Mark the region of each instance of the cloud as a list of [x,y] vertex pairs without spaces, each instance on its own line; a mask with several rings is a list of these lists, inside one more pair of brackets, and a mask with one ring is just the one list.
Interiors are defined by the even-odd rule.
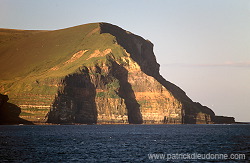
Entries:
[[190,63],[192,64],[186,63],[177,63],[165,64],[162,66],[169,67],[243,67],[250,68],[250,61],[240,62],[236,62],[228,61],[226,62],[220,63],[216,63],[200,64],[196,64]]

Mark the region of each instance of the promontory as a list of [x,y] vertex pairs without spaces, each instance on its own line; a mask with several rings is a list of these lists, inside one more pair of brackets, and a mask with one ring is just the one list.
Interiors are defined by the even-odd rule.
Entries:
[[0,93],[9,97],[3,96],[0,97],[9,98],[8,102],[20,108],[20,118],[33,123],[76,124],[202,124],[225,123],[233,123],[235,118],[231,117],[215,116],[215,113],[209,108],[191,100],[181,88],[163,78],[158,71],[160,66],[157,62],[153,50],[153,43],[143,38],[114,25],[106,23],[92,23],[54,31],[26,30],[0,29]]

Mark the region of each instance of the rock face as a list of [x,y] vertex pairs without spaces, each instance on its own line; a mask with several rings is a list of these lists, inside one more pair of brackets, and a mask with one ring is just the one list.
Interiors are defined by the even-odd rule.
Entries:
[[61,85],[62,85],[61,90],[58,91],[58,96],[55,100],[53,104],[50,112],[48,121],[50,122],[57,123],[81,123],[92,124],[97,122],[97,114],[95,98],[96,94],[96,91],[94,86],[90,79],[90,77],[86,68],[86,71],[83,70],[80,74],[75,74],[67,76],[62,82]]
[[23,119],[19,118],[19,114],[21,113],[21,109],[17,106],[13,104],[7,102],[9,99],[7,95],[4,95],[0,94],[0,125],[15,124],[32,124],[32,123]]
[[[5,80],[0,88],[5,92],[9,92],[17,104],[22,107],[22,111],[30,111],[34,108],[32,113],[39,113],[40,117],[28,116],[22,118],[61,124],[70,123],[92,124],[99,123],[124,124],[122,123],[139,124],[209,124],[217,122],[214,112],[207,107],[192,101],[180,88],[164,79],[159,73],[159,65],[156,60],[153,50],[153,44],[149,41],[122,29],[117,26],[105,23],[95,23],[57,31],[46,32],[35,34],[25,40],[21,40],[27,43],[36,36],[40,38],[51,40],[55,40],[56,43],[51,45],[45,45],[45,42],[38,42],[42,39],[37,40],[36,46],[41,44],[40,50],[47,52],[39,55],[54,54],[58,54],[57,60],[55,59],[45,62],[39,61],[38,66],[29,71],[25,71],[18,81],[9,81]],[[66,47],[69,52],[62,56],[63,52],[59,53],[58,47],[62,48]],[[14,90],[20,89],[19,93],[13,94]],[[67,46],[69,41],[74,42],[71,46]],[[20,95],[25,98],[30,100],[21,100]],[[19,47],[21,43],[16,43],[15,46]],[[74,33],[79,34],[71,38]],[[23,55],[29,55],[28,51]],[[74,49],[70,52],[68,48]],[[47,51],[43,50],[47,47]],[[29,59],[33,57],[31,54]],[[25,91],[21,89],[25,87]]]

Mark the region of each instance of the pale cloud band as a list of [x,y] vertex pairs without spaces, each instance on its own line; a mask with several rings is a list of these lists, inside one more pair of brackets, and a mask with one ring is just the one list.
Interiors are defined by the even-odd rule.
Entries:
[[243,67],[250,68],[250,61],[241,62],[237,62],[227,61],[228,62],[218,63],[213,63],[203,64],[183,63],[175,63],[165,64],[162,66],[167,67],[173,67],[171,66],[176,67]]

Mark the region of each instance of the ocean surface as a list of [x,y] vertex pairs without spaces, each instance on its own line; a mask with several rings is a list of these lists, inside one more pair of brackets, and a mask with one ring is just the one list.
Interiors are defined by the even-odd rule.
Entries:
[[[48,125],[34,126],[0,126],[0,162],[165,162],[169,161],[178,162],[250,162],[250,125]],[[227,159],[215,158],[211,159],[208,154],[228,154],[231,158],[231,155],[239,157],[236,154],[244,154],[246,159]],[[189,156],[192,154],[207,154],[205,159],[195,159]],[[174,154],[185,154],[190,157],[180,158],[173,158]],[[152,154],[162,155],[156,159]]]

